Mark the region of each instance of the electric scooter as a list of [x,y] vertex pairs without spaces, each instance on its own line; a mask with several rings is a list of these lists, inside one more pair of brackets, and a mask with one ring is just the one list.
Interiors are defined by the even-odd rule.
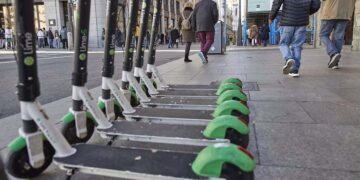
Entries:
[[[110,111],[115,111],[115,116],[119,116],[124,115],[127,120],[143,120],[160,123],[206,125],[215,117],[226,114],[233,114],[239,116],[246,121],[248,121],[249,109],[243,103],[234,101],[225,101],[229,98],[234,96],[227,96],[221,99],[220,105],[215,110],[210,107],[207,109],[199,111],[198,109],[168,109],[150,108],[146,107],[146,102],[151,102],[151,98],[148,98],[138,82],[131,72],[133,63],[133,52],[134,48],[130,41],[126,46],[125,59],[123,63],[122,81],[121,90],[125,96],[131,94],[128,89],[130,85],[135,91],[141,102],[144,106],[140,107],[131,108],[124,98],[121,98],[121,93],[116,93],[116,87],[110,88],[109,83],[106,79],[106,76],[103,80],[103,96],[100,100],[100,106],[106,113],[110,117],[114,117],[114,114]],[[104,99],[108,99],[112,90],[112,94],[116,94],[115,97],[119,107],[112,108],[110,102],[101,101]],[[127,34],[127,39],[132,38],[132,31]],[[134,70],[141,74],[143,74],[139,67]],[[134,98],[130,98],[131,104],[134,104]],[[138,18],[136,14],[135,17],[131,17],[134,21]],[[138,53],[143,52],[141,47]],[[125,111],[119,113],[121,108]],[[105,70],[110,68],[104,68]]]
[[[74,99],[73,108],[63,119],[64,124],[62,131],[68,141],[72,144],[86,142],[92,135],[97,124],[97,131],[104,137],[115,137],[117,139],[146,142],[151,142],[171,144],[180,144],[198,146],[204,146],[216,143],[227,143],[232,142],[246,148],[249,141],[249,128],[246,122],[242,121],[235,117],[221,114],[208,124],[202,124],[186,125],[179,123],[168,124],[160,123],[150,123],[144,120],[134,121],[115,121],[115,113],[120,111],[119,107],[123,108],[123,113],[135,112],[140,108],[133,108],[127,99],[124,90],[120,90],[113,79],[114,65],[114,38],[117,9],[117,0],[113,0],[108,3],[107,14],[107,21],[105,39],[105,53],[103,63],[103,68],[102,95],[100,98],[100,106],[101,110],[95,106],[92,99],[88,99],[89,97]],[[127,31],[126,51],[132,47],[131,41],[132,33],[132,27],[137,18],[132,15]],[[146,26],[147,18],[146,19],[150,6],[150,0],[144,0],[142,13],[142,26]],[[79,92],[73,91],[74,94],[79,93],[88,92],[84,87],[86,80],[82,80],[82,89],[84,90]],[[157,1],[155,12],[159,18],[160,11],[156,9],[161,7],[161,2]],[[85,61],[80,59],[75,61],[75,67],[79,67],[79,64]],[[83,100],[89,113],[80,106]],[[73,83],[79,81],[79,76],[73,78]],[[79,68],[76,68],[73,74],[80,73]],[[166,129],[166,132],[159,132],[155,129]],[[137,5],[133,4],[134,11],[137,12]],[[86,64],[83,64],[81,69],[86,69]],[[113,106],[118,102],[121,106]],[[101,112],[101,111],[105,112],[106,118]],[[81,89],[75,85],[77,89],[73,88],[74,90]],[[150,112],[154,108],[148,108]],[[104,125],[99,127],[99,123]],[[82,53],[88,52],[84,50]],[[176,122],[176,118],[172,121]],[[88,95],[88,93],[83,94]]]
[[[223,81],[217,90],[215,94],[220,96],[216,98],[218,99],[204,98],[193,96],[189,97],[185,96],[164,96],[166,97],[157,96],[159,93],[155,86],[157,84],[151,79],[152,73],[145,73],[143,69],[142,69],[144,61],[144,48],[143,42],[146,30],[147,17],[145,15],[146,20],[141,22],[142,27],[138,41],[140,45],[137,46],[134,74],[135,79],[142,85],[142,89],[136,88],[130,88],[131,94],[139,95],[138,99],[139,98],[143,107],[171,108],[182,109],[214,110],[215,110],[217,106],[228,100],[234,100],[241,101],[245,104],[247,100],[246,94],[243,93],[241,88],[242,82],[238,79],[234,78],[230,78]],[[158,31],[158,27],[159,17],[154,16],[153,24],[151,34],[149,53],[148,60],[149,62],[147,68],[152,70],[150,64],[154,64],[155,60],[156,46],[156,42],[155,38]],[[143,90],[149,98],[144,97],[144,93],[140,91]],[[135,83],[131,83],[129,84],[134,84],[134,86],[139,86]]]
[[[37,73],[37,62],[36,57],[33,0],[14,0],[15,14],[18,64],[19,75],[18,92],[21,108],[21,117],[23,121],[23,127],[19,129],[20,136],[8,145],[9,154],[6,166],[9,173],[17,178],[32,178],[38,176],[49,166],[53,159],[58,166],[71,174],[77,171],[84,173],[131,179],[230,179],[253,180],[254,176],[255,161],[250,153],[244,149],[231,144],[215,144],[207,147],[198,153],[186,153],[144,149],[117,147],[83,144],[72,146],[68,143],[57,128],[53,125],[37,100],[40,94],[40,85]],[[76,54],[75,59],[81,59],[86,62],[87,51],[81,51],[81,47],[87,50],[89,20],[91,0],[78,0],[77,11],[80,18],[76,20],[75,40]]]

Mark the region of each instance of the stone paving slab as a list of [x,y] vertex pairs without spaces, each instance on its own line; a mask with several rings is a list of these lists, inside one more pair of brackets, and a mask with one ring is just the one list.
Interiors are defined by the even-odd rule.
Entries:
[[340,171],[333,170],[313,169],[303,168],[283,167],[269,166],[265,166],[259,165],[261,166],[257,166],[257,168],[255,172],[255,179],[268,180],[295,180],[293,179],[300,180],[353,180],[360,179],[360,174],[352,173],[354,172]]
[[351,125],[355,126],[360,127],[360,104],[358,103],[349,103],[335,102],[337,103],[331,102],[300,102],[301,107],[303,108],[316,123],[323,124],[330,124]]
[[297,102],[287,102],[267,101],[250,101],[249,104],[251,110],[251,114],[252,118],[256,123],[261,122],[287,123],[315,123],[315,121],[308,116],[308,115]]
[[261,165],[274,166],[299,167],[306,168],[317,168],[331,170],[354,171],[360,171],[360,151],[359,147],[360,141],[360,128],[351,126],[347,126],[320,124],[301,124],[279,123],[255,123],[257,141],[259,148]]
[[250,92],[251,97],[253,101],[263,101],[267,100],[276,101],[316,101],[337,102],[344,102],[345,100],[334,93],[327,89],[295,89],[291,89],[284,87],[286,88],[261,88],[261,91],[256,91]]
[[[356,87],[358,88],[335,88],[331,89],[332,92],[336,94],[340,97],[348,101],[349,102],[355,102],[359,103],[360,101],[360,97],[359,93],[360,91],[360,87]],[[359,85],[359,84],[355,82],[351,82],[351,83]],[[339,87],[349,87],[347,86],[336,86]],[[360,76],[360,75],[358,76],[359,78]]]

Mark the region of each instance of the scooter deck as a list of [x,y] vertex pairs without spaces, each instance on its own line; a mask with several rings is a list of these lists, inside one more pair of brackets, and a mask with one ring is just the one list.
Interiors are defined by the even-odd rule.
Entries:
[[166,96],[179,97],[183,97],[194,98],[192,97],[201,98],[205,98],[216,99],[216,97],[217,99],[216,90],[191,90],[187,89],[179,90],[170,89],[168,90],[157,91],[160,92],[154,96]]
[[85,144],[80,144],[73,146],[76,149],[76,153],[70,156],[63,158],[54,158],[55,163],[65,169],[75,169],[81,172],[115,177],[125,178],[130,177],[138,179],[163,179],[172,177],[194,179],[199,179],[200,177],[193,173],[191,168],[191,164],[196,158],[196,153],[188,153],[172,152],[157,150],[132,148],[114,147]]
[[168,109],[152,108],[140,107],[136,107],[134,113],[123,113],[125,117],[129,120],[146,121],[156,122],[168,124],[184,124],[203,125],[207,125],[209,121],[213,119],[212,115],[210,115],[214,112],[211,110],[201,110],[179,109]]
[[144,105],[148,107],[165,108],[174,108],[183,109],[181,108],[188,109],[197,109],[212,110],[216,108],[216,99],[200,99],[181,97],[154,97],[156,98],[151,98],[150,102],[141,103]]
[[193,125],[192,126],[186,125],[175,125],[152,123],[146,122],[124,121],[115,121],[112,127],[108,129],[98,129],[99,133],[108,136],[115,136],[119,139],[126,140],[144,142],[160,143],[169,144],[176,144],[196,146],[205,146],[216,143],[231,143],[226,139],[209,139],[203,136],[202,132],[205,128],[205,126]]

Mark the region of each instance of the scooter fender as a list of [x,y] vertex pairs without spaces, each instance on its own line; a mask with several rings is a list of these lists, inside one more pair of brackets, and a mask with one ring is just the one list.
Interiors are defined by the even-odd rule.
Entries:
[[248,101],[246,94],[240,91],[236,90],[229,90],[225,92],[220,95],[217,99],[216,103],[219,105],[226,101],[231,100],[233,100],[235,98],[239,99],[240,101],[244,101],[244,102]]
[[220,177],[222,169],[224,163],[229,163],[237,167],[241,170],[245,172],[250,172],[254,171],[256,165],[255,161],[250,153],[244,149],[232,144],[219,143],[207,147],[202,150],[197,156],[195,160],[192,165],[193,172],[200,176],[211,177]]
[[224,115],[215,118],[208,124],[203,133],[204,136],[208,138],[225,138],[227,130],[227,129],[231,128],[236,130],[239,133],[243,135],[247,135],[250,131],[250,129],[247,124],[242,121],[236,117],[234,116],[228,115]]
[[[68,112],[65,116],[62,117],[62,120],[64,124],[67,124],[72,122],[75,121],[75,117],[73,113],[72,112]],[[93,117],[90,112],[86,112],[86,117],[92,120],[95,124],[95,125],[97,124],[94,118]]]
[[216,93],[217,96],[218,94],[218,96],[225,92],[229,90],[235,90],[242,91],[242,88],[234,84],[230,83],[224,83],[226,84],[222,84],[218,89]]
[[242,85],[243,85],[241,80],[237,78],[227,78],[229,79],[225,79],[224,82],[223,80],[220,86],[223,84],[227,83],[231,83],[236,85],[240,87],[242,87]]
[[217,107],[212,115],[215,118],[224,115],[231,115],[232,111],[238,111],[243,115],[248,116],[250,113],[250,111],[248,107],[242,103],[238,101],[232,100],[228,100],[230,101],[225,101],[225,102],[221,104]]

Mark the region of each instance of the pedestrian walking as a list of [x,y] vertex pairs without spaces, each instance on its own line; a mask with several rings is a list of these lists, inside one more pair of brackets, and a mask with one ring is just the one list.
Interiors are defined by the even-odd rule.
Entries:
[[348,0],[344,1],[336,0],[323,0],[323,7],[321,15],[321,23],[320,38],[322,43],[326,46],[327,54],[329,55],[330,59],[328,63],[328,68],[337,69],[339,68],[339,62],[341,58],[341,52],[343,47],[344,41],[344,37],[346,29],[348,23],[352,18],[354,12],[355,6],[355,0]]
[[251,45],[250,31],[250,29],[249,27],[246,31],[247,39],[249,45]]
[[0,27],[0,49],[6,48],[5,47],[5,41],[6,43],[5,38],[5,30],[4,29]]
[[179,40],[178,40],[180,36],[180,34],[177,28],[175,28],[171,30],[170,35],[171,40],[172,44],[172,46],[173,48],[175,44],[177,49],[178,48],[178,44]]
[[56,49],[60,48],[60,35],[58,30],[55,30],[54,36],[55,48],[58,48]]
[[190,49],[193,41],[194,43],[195,41],[195,33],[193,30],[193,24],[191,20],[191,19],[193,12],[193,4],[190,2],[188,2],[184,4],[184,8],[182,12],[182,21],[181,25],[182,29],[182,42],[186,43],[185,44],[185,53],[184,62],[192,62],[191,58],[190,60],[189,57]]
[[48,33],[47,31],[49,42],[49,48],[54,48],[53,43],[54,45],[54,35],[51,28],[49,28]]
[[60,30],[60,38],[62,43],[63,49],[66,49],[68,47],[67,44],[67,30],[66,26],[62,26],[64,27]]
[[45,44],[44,37],[45,39],[45,34],[42,29],[38,29],[37,35],[38,41],[38,47],[41,48],[45,48]]
[[140,28],[139,24],[137,24],[135,30],[135,47],[137,47],[138,40],[140,35]]
[[150,42],[150,38],[151,36],[149,31],[146,31],[145,43],[144,41],[145,45],[145,49],[149,49]]
[[8,26],[5,30],[5,42],[6,40],[5,44],[6,42],[5,47],[7,49],[9,49],[13,47],[13,34],[12,29]]
[[168,29],[167,33],[168,43],[168,48],[173,48],[173,44],[171,36],[171,33],[173,29],[171,25]]
[[105,28],[102,28],[101,42],[101,47],[104,47],[105,45]]
[[215,29],[214,27],[217,22],[219,17],[218,12],[217,4],[214,1],[210,0],[200,0],[195,6],[194,11],[192,15],[193,31],[196,32],[199,39],[201,43],[201,50],[199,54],[200,58],[202,59],[203,63],[207,63],[208,59],[207,54],[211,46],[214,41]]
[[120,29],[117,29],[115,36],[116,40],[116,45],[117,47],[121,47],[123,50],[123,48],[124,41],[123,34]]
[[48,33],[45,28],[45,26],[42,30],[44,33],[44,46],[47,47],[49,46],[48,39]]
[[283,67],[283,74],[288,74],[293,77],[299,77],[299,71],[301,63],[301,55],[304,43],[306,39],[306,27],[309,22],[309,16],[313,14],[319,10],[320,6],[320,0],[274,0],[273,3],[269,18],[269,25],[275,19],[278,13],[281,6],[282,6],[282,18],[280,22],[280,50],[285,60],[285,64]]
[[252,25],[250,29],[250,34],[251,44],[253,47],[257,45],[258,33],[258,29],[257,25]]
[[269,34],[270,32],[269,25],[266,23],[262,25],[260,33],[260,37],[262,42],[260,42],[264,45],[262,46],[265,47],[267,46],[267,43],[269,39]]

